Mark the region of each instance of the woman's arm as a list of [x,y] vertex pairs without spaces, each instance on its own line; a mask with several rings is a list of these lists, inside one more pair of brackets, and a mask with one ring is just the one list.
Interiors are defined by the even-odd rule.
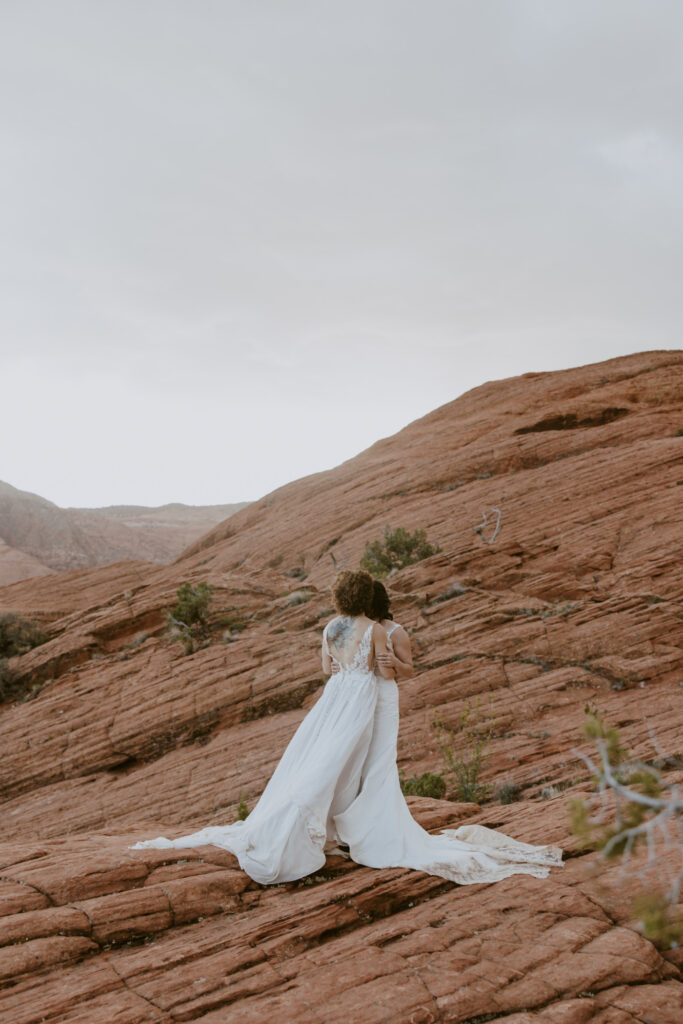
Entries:
[[397,678],[404,679],[412,678],[414,674],[413,660],[410,639],[407,633],[403,627],[399,627],[392,632],[392,643],[394,650],[394,666]]
[[373,657],[381,676],[386,679],[393,679],[395,675],[395,671],[392,665],[387,663],[386,656],[390,656],[390,652],[388,646],[386,633],[383,627],[379,623],[375,623],[372,630],[373,648]]
[[413,677],[414,672],[410,639],[404,628],[400,626],[392,631],[391,638],[393,652],[387,648],[387,652],[379,657],[378,664],[384,664],[384,668],[393,668],[397,679],[405,679]]

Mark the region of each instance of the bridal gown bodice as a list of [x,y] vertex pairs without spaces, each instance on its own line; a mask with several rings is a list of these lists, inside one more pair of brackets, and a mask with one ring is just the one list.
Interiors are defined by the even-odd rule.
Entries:
[[[234,852],[246,873],[263,884],[294,880],[318,870],[325,862],[325,850],[339,842],[346,844],[354,861],[372,867],[406,867],[428,872],[464,884],[496,881],[517,873],[546,877],[551,866],[561,866],[561,852],[557,848],[530,846],[484,826],[463,826],[431,836],[413,819],[402,792],[396,764],[396,752],[399,717],[399,696],[396,681],[383,679],[372,664],[372,625],[368,626],[349,659],[338,659],[339,670],[330,677],[319,700],[300,724],[249,818],[226,826],[210,826],[198,832],[172,840],[161,837],[136,844],[134,848],[182,848],[211,844]],[[340,654],[328,640],[329,623],[322,640],[331,656]]]

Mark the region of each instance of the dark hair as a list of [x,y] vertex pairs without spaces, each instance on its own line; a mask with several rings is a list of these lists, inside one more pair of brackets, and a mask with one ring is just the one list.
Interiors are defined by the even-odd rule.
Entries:
[[378,580],[373,580],[373,595],[369,615],[377,621],[381,621],[385,619],[393,620],[393,616],[390,610],[390,600],[386,589],[383,583]]
[[332,596],[337,610],[340,614],[354,616],[369,614],[373,596],[373,583],[371,575],[364,571],[353,572],[348,570],[339,572],[332,586]]

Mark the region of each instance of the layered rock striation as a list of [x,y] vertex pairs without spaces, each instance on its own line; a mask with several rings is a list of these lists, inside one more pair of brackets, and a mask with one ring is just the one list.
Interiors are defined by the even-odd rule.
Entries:
[[[678,778],[682,724],[682,611],[683,353],[650,352],[559,373],[535,374],[481,386],[332,471],[294,482],[231,517],[166,567],[139,562],[54,574],[0,588],[0,608],[40,619],[49,641],[9,664],[25,683],[24,698],[0,706],[3,841],[0,847],[0,940],[4,945],[0,1014],[15,1024],[39,1022],[256,1021],[455,1022],[665,1024],[680,1020],[683,994],[678,950],[658,950],[634,925],[630,896],[674,867],[675,849],[663,850],[653,877],[637,856],[629,873],[580,848],[569,827],[569,802],[593,787],[579,754],[585,706],[603,711],[630,751]],[[338,565],[356,566],[367,541],[380,538],[386,525],[425,529],[442,550],[389,580],[396,618],[411,631],[418,672],[401,687],[400,767],[409,775],[444,770],[433,729],[434,709],[455,729],[468,707],[492,736],[483,775],[492,796],[480,804],[410,798],[414,813],[428,829],[466,822],[498,827],[521,840],[563,845],[568,863],[546,880],[514,878],[492,886],[462,887],[406,870],[374,871],[331,857],[321,874],[285,886],[259,887],[221,850],[130,851],[133,840],[234,820],[240,798],[252,807],[295,728],[320,692],[319,633],[330,612],[329,586]],[[168,633],[165,615],[181,582],[210,582],[215,588],[209,642],[189,656]],[[503,805],[493,795],[506,782],[517,792],[516,802]],[[501,513],[500,532],[474,529]]]

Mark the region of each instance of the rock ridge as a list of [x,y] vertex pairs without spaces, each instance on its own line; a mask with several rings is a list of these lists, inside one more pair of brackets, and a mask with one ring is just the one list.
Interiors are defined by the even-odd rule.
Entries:
[[[636,928],[630,899],[644,885],[656,886],[676,857],[669,848],[649,875],[640,852],[628,873],[582,850],[569,829],[569,802],[592,791],[590,777],[577,752],[585,705],[596,706],[617,727],[628,750],[681,780],[683,569],[679,556],[683,509],[683,352],[646,352],[596,365],[485,384],[333,470],[293,482],[237,513],[165,566],[139,561],[54,573],[0,588],[0,609],[37,617],[50,636],[47,643],[9,663],[26,684],[26,699],[0,704],[3,839],[0,845],[0,1015],[13,1024],[137,1024],[148,1021],[255,1024],[272,1017],[285,1022],[383,1024],[486,1021],[509,1024],[678,1024],[683,1006],[680,950],[659,950]],[[329,587],[337,565],[352,565],[386,525],[425,529],[442,551],[389,579],[395,617],[411,632],[417,673],[401,687],[400,767],[409,775],[443,770],[433,728],[434,709],[455,729],[465,708],[474,706],[492,735],[483,776],[493,796],[481,804],[410,797],[411,811],[431,831],[464,822],[485,824],[532,843],[554,843],[565,848],[565,866],[545,880],[516,877],[494,885],[459,887],[420,873],[396,869],[375,871],[332,857],[318,875],[285,886],[259,887],[243,874],[232,856],[220,850],[130,851],[135,839],[233,821],[241,798],[252,807],[298,723],[320,693],[319,633],[331,610]],[[215,586],[210,643],[187,656],[166,630],[165,615],[183,581]],[[501,532],[491,545],[474,528],[491,508],[501,509]],[[515,783],[518,799],[503,805],[493,795],[503,783]]]

